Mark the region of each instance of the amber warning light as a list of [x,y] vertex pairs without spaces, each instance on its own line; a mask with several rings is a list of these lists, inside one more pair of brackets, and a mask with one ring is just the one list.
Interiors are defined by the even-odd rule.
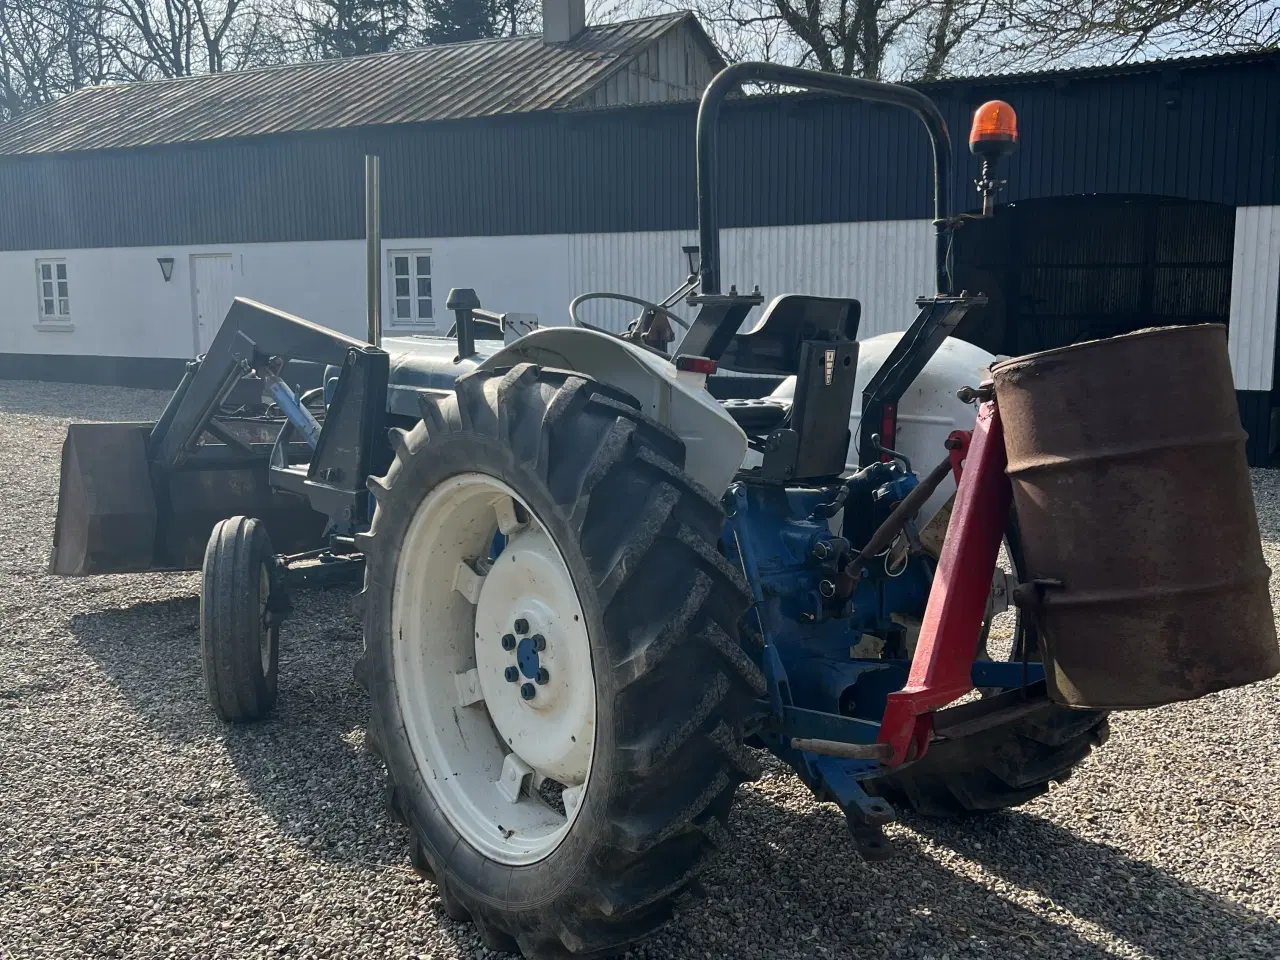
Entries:
[[1015,111],[1007,102],[994,100],[982,104],[974,113],[969,142],[971,152],[986,157],[995,157],[1007,155],[1013,152],[1018,142],[1018,137]]

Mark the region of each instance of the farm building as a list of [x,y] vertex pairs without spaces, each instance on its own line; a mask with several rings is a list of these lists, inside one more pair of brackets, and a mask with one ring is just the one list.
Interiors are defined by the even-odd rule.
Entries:
[[[206,346],[233,295],[245,295],[358,336],[365,328],[363,157],[381,156],[384,274],[382,316],[387,335],[445,329],[443,298],[449,287],[475,287],[486,309],[535,313],[543,324],[566,322],[566,303],[577,293],[605,289],[658,299],[685,279],[684,245],[694,243],[694,120],[698,93],[723,62],[695,19],[688,13],[584,28],[581,0],[547,0],[547,34],[179,80],[86,89],[0,129],[0,376],[173,385],[184,362]],[[1018,110],[1022,141],[994,219],[963,228],[953,251],[958,287],[989,294],[990,305],[959,334],[999,354],[1024,352],[1168,322],[1225,321],[1251,462],[1268,463],[1280,431],[1274,429],[1277,301],[1280,278],[1280,53],[1261,53],[1051,73],[983,77],[928,85],[958,142],[952,190],[962,210],[977,204],[963,138],[975,105],[997,96]],[[934,281],[929,169],[924,134],[908,114],[822,96],[744,97],[726,108],[719,156],[725,287],[854,296],[863,302],[863,336],[904,328]],[[620,325],[622,313],[594,318]]]

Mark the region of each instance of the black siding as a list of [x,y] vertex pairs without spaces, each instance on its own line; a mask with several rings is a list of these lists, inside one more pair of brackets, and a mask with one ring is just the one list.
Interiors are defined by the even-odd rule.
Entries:
[[1270,394],[1266,391],[1236,391],[1239,410],[1243,427],[1248,435],[1246,443],[1246,457],[1250,466],[1267,467],[1271,465],[1270,451],[1271,403]]
[[[676,229],[694,226],[694,104],[571,114],[550,114],[96,153],[0,158],[0,249],[68,249],[88,247],[348,239],[363,236],[363,154],[373,151],[383,156],[384,234],[390,238]],[[1239,205],[1280,204],[1280,75],[1279,56],[1259,62],[1070,80],[931,86],[957,141],[953,189],[961,209],[973,206],[973,167],[964,145],[971,109],[981,100],[998,95],[1018,108],[1023,146],[1008,170],[1008,200],[1090,193],[1158,195]],[[823,98],[787,97],[732,105],[726,112],[722,141],[721,208],[725,227],[928,217],[930,183],[924,137],[914,119],[898,111]]]
[[158,389],[172,391],[177,387],[188,361],[181,359],[136,357],[22,354],[0,353],[0,380],[16,380],[79,383]]

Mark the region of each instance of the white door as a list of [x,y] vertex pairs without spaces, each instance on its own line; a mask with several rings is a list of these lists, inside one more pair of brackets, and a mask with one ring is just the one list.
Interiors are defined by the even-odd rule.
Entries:
[[231,254],[201,254],[190,256],[195,334],[194,340],[197,357],[207,351],[230,308],[234,297],[233,258]]

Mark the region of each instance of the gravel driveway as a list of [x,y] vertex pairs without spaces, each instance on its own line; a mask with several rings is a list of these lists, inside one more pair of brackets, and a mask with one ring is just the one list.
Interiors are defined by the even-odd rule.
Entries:
[[[0,957],[473,957],[486,955],[469,927],[448,921],[431,884],[418,881],[405,858],[406,836],[383,814],[380,767],[361,747],[368,702],[350,676],[361,641],[348,590],[302,593],[282,638],[280,700],[271,721],[234,729],[218,723],[204,704],[199,665],[196,574],[56,579],[43,574],[53,524],[60,444],[69,419],[153,419],[165,396],[147,391],[0,381],[0,460],[5,478],[0,534]],[[1280,958],[1280,684],[1274,681],[1189,704],[1114,717],[1112,738],[1069,782],[1020,810],[969,823],[909,820],[888,830],[902,853],[888,863],[866,864],[855,855],[836,807],[818,804],[776,763],[739,794],[735,845],[704,875],[705,898],[690,902],[666,931],[633,952],[650,958],[929,958],[987,957]],[[1280,564],[1280,473],[1257,472],[1254,483],[1270,566]]]

